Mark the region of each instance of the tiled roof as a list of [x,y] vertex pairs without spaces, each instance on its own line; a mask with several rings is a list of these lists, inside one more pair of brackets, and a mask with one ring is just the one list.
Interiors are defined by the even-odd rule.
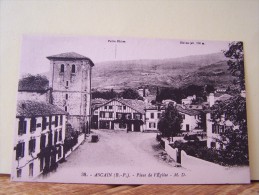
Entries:
[[179,112],[192,116],[201,114],[201,112],[196,110],[185,108],[184,109],[181,105],[177,105],[176,108]]
[[198,110],[202,110],[203,108],[203,106],[201,105],[184,105],[186,108],[191,109]]
[[[146,105],[146,110],[157,110],[158,109],[158,105],[148,105],[147,107]],[[161,105],[160,108],[161,110],[165,110],[165,105]]]
[[101,105],[109,101],[109,100],[104,99],[100,98],[96,98],[91,100],[91,106],[93,110],[94,108],[94,110],[100,106]]
[[[201,111],[195,110],[196,109],[191,109],[185,106],[184,107],[183,109],[182,105],[178,105],[180,104],[176,105],[176,108],[179,112],[192,116],[201,114]],[[147,109],[149,110],[154,109],[158,109],[158,106],[156,105],[151,105],[146,108]],[[160,108],[162,109],[165,109],[165,106],[163,105],[162,104]]]
[[140,100],[130,99],[119,99],[120,102],[125,104],[126,105],[127,105],[133,109],[134,109],[139,112],[143,114],[145,113],[144,108],[145,110],[145,105],[144,101]]
[[231,98],[232,97],[234,97],[228,94],[224,94],[218,97],[215,97],[215,101],[225,101]]
[[55,55],[50,56],[46,57],[49,59],[54,58],[66,58],[81,59],[88,59],[88,58],[84,56],[74,52],[66,52],[68,53],[63,53]]
[[19,117],[31,117],[40,116],[59,115],[67,115],[68,113],[60,108],[56,106],[45,102],[41,102],[35,101],[26,100],[24,101],[18,101],[17,106],[17,112],[16,116]]
[[144,101],[132,99],[123,99],[115,98],[117,99],[108,100],[104,103],[95,107],[95,109],[96,109],[105,105],[109,103],[109,102],[116,101],[117,101],[135,110],[140,113],[144,114],[145,113],[144,108],[145,110],[145,105]]
[[90,61],[92,67],[93,65],[94,67],[94,64],[90,58],[84,56],[74,52],[66,52],[68,53],[63,53],[55,55],[49,56],[46,58],[50,60],[53,59],[81,59],[81,60],[85,59]]
[[94,98],[96,99],[92,99],[91,102],[92,105],[101,104],[102,104],[108,101],[108,100],[100,98]]

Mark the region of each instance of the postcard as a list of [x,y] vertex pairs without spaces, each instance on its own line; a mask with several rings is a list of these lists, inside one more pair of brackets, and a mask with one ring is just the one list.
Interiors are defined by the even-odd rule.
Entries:
[[17,101],[17,109],[15,121],[12,172],[11,177],[12,181],[77,183],[111,184],[207,184],[250,183],[247,125],[243,43],[239,41],[177,40],[111,37],[57,36],[47,36],[25,35],[23,39]]

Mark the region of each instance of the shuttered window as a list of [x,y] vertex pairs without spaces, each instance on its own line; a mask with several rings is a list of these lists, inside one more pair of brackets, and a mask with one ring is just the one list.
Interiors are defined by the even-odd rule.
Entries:
[[30,128],[30,132],[34,132],[36,129],[36,127],[37,121],[35,117],[33,117],[32,119],[31,117]]
[[55,131],[54,136],[54,144],[56,144],[58,137],[58,133],[59,132]]
[[41,135],[40,144],[40,149],[44,149],[46,145],[46,135]]
[[26,134],[27,125],[27,121],[23,118],[21,118],[19,119],[18,130],[18,135],[21,135]]
[[25,143],[23,142],[19,143],[18,143],[16,147],[16,160],[18,160],[20,158],[24,157]]
[[36,143],[36,139],[31,139],[29,142],[29,155],[33,153],[34,152],[35,152]]

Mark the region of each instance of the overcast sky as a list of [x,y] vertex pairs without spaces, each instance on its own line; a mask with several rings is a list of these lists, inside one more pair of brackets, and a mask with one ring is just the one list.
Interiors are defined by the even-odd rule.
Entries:
[[105,61],[124,60],[147,59],[157,59],[176,58],[185,56],[205,54],[220,52],[227,49],[229,42],[221,41],[205,41],[177,40],[155,39],[126,38],[116,37],[87,37],[79,36],[75,37],[69,36],[66,37],[62,36],[23,36],[22,51],[20,70],[21,74],[30,73],[35,74],[49,71],[49,60],[45,57],[67,52],[75,52],[91,59],[95,63]]

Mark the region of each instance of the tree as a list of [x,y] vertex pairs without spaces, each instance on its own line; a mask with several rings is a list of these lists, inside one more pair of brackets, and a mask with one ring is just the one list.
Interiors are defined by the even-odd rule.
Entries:
[[129,88],[125,89],[121,92],[120,96],[121,95],[124,99],[143,99],[136,90]]
[[23,77],[23,78],[19,80],[19,90],[36,91],[40,91],[45,92],[48,88],[49,90],[49,82],[46,76],[37,74],[38,75],[33,75],[29,74]]
[[183,120],[181,115],[176,108],[171,102],[166,109],[164,114],[162,114],[161,118],[158,123],[158,128],[161,133],[162,133],[162,137],[173,137],[177,135],[180,131],[182,126],[182,122]]
[[245,83],[244,64],[244,58],[243,47],[243,43],[241,42],[233,42],[229,44],[229,49],[226,51],[224,51],[224,55],[228,58],[229,58],[228,63],[229,69],[233,76],[237,77],[238,79],[238,83],[240,87],[241,91],[245,89]]
[[112,99],[117,97],[118,96],[118,92],[117,94],[112,88],[110,91],[96,91],[92,92],[92,97],[93,99],[97,98],[108,99]]
[[230,120],[238,129],[229,129],[224,132],[220,134],[221,139],[216,139],[217,142],[221,143],[224,147],[220,150],[220,154],[223,159],[227,164],[244,165],[248,165],[248,137],[247,130],[246,107],[246,99],[240,96],[236,96],[230,99],[223,102],[219,102],[212,107],[212,120],[216,123],[221,116],[224,115],[226,119]]

